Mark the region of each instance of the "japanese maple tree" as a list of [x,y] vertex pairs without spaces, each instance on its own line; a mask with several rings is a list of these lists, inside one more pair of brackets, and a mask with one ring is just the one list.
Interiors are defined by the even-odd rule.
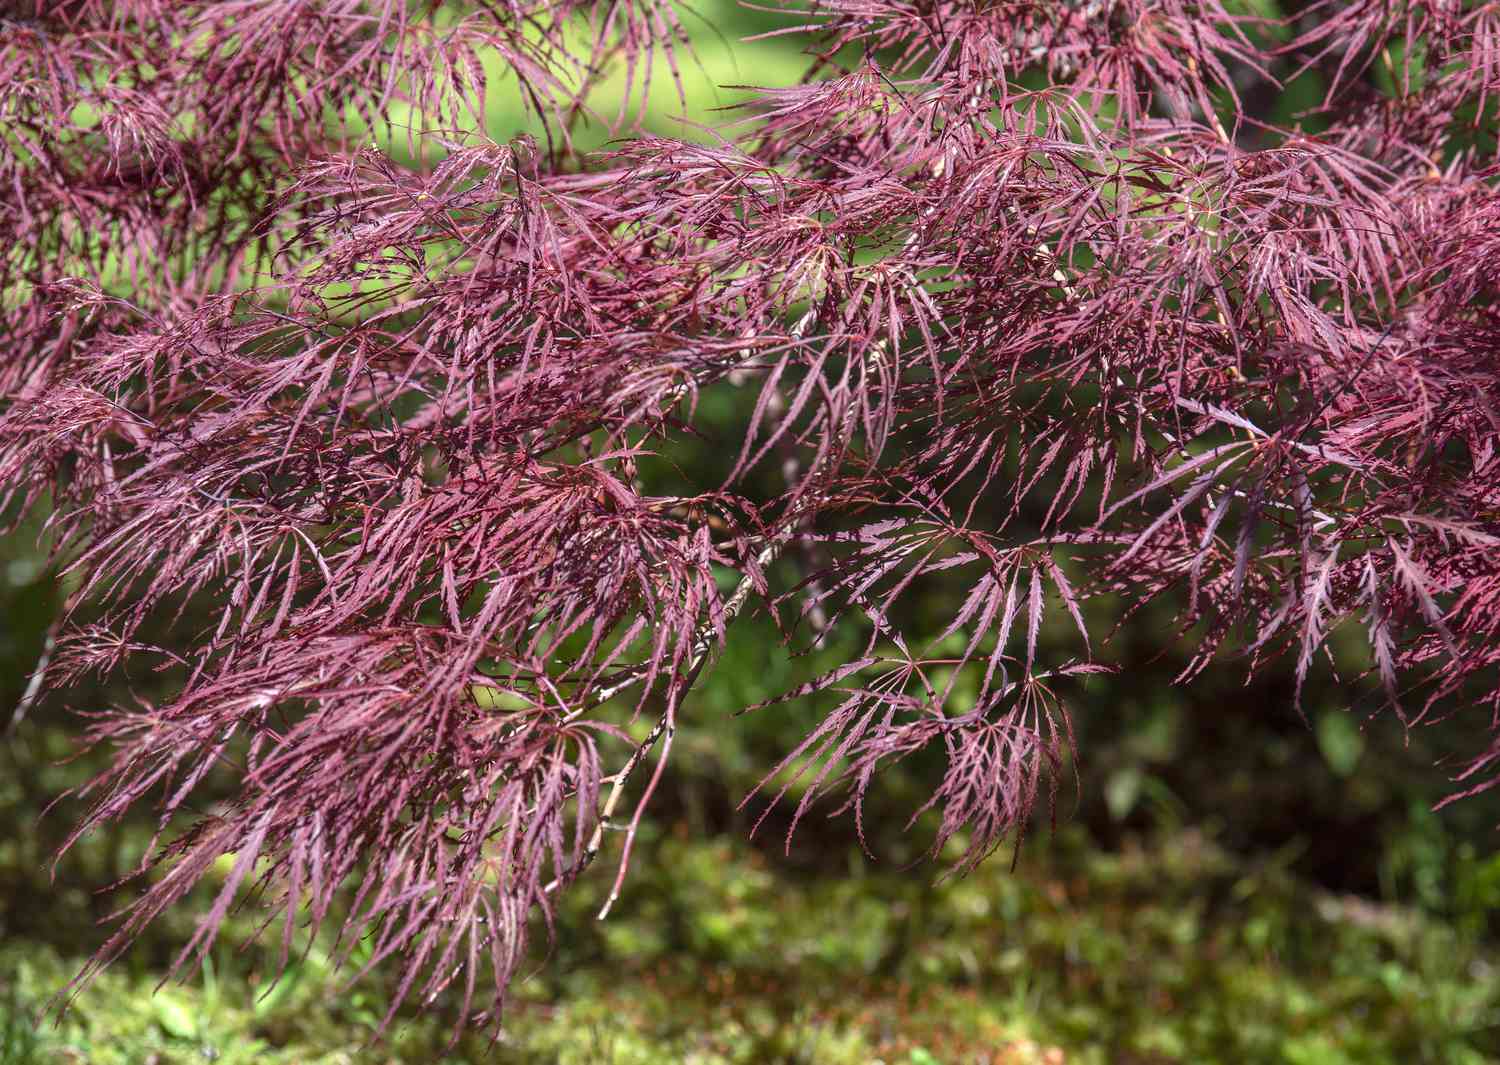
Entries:
[[[200,957],[248,887],[279,912],[284,948],[332,914],[398,973],[395,1000],[455,994],[470,1017],[496,1017],[538,922],[582,875],[625,876],[633,841],[703,677],[744,611],[768,611],[793,650],[853,631],[858,653],[787,698],[828,690],[830,711],[749,801],[791,803],[794,823],[823,798],[857,819],[881,769],[925,749],[943,753],[933,852],[957,838],[964,870],[1025,827],[1073,757],[1065,699],[1110,662],[1103,640],[1122,614],[1160,598],[1176,607],[1195,672],[1291,660],[1297,679],[1335,667],[1353,703],[1416,723],[1488,713],[1496,740],[1458,773],[1455,798],[1493,785],[1500,752],[1500,208],[1494,131],[1500,79],[1500,5],[1456,0],[1320,0],[1279,16],[1230,0],[831,0],[794,13],[811,57],[801,84],[762,88],[702,144],[641,133],[642,95],[680,92],[688,8],[663,0],[11,0],[0,5],[0,321],[0,480],[10,515],[44,511],[57,560],[78,582],[36,690],[64,688],[90,671],[166,670],[173,694],[90,711],[90,738],[116,752],[74,837],[146,803],[161,817],[138,896],[95,961],[104,965],[229,854],[233,869],[178,964]],[[936,580],[965,588],[937,629],[904,631],[902,603]],[[1295,78],[1317,76],[1324,92],[1295,124],[1271,122],[1262,101]],[[145,619],[180,611],[190,596],[216,604],[210,627],[181,624],[170,647],[140,637]],[[490,140],[483,118],[497,93],[516,95],[539,135]],[[707,432],[734,460],[710,480],[674,462],[675,449]],[[746,396],[733,437],[700,418],[699,396],[717,388]],[[1044,616],[1069,619],[1076,647],[1060,659],[1037,640]],[[192,802],[210,777],[233,780],[233,800],[203,813]],[[1336,654],[1329,635],[1358,628],[1366,650]],[[604,151],[578,145],[588,123],[618,136]],[[626,80],[618,107],[597,90],[612,73]]]

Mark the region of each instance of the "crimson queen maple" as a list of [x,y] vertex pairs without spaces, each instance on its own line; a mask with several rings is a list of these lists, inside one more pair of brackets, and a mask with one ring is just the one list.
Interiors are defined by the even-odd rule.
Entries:
[[[923,750],[942,753],[935,850],[957,837],[966,869],[1023,827],[1073,757],[1065,700],[1109,660],[1093,628],[1163,596],[1198,650],[1188,670],[1289,656],[1297,676],[1337,666],[1352,697],[1416,723],[1500,711],[1500,223],[1494,126],[1500,81],[1500,6],[1455,0],[1361,0],[1268,7],[1218,0],[829,0],[792,14],[812,58],[802,84],[763,89],[705,145],[641,135],[633,101],[673,88],[690,49],[677,6],[655,0],[264,0],[14,0],[0,5],[0,314],[0,478],[10,515],[42,512],[76,590],[37,689],[65,688],[89,671],[166,670],[172,694],[93,712],[90,738],[116,752],[77,834],[151,803],[163,829],[140,892],[96,960],[105,964],[227,855],[233,868],[180,962],[201,956],[229,908],[250,887],[280,911],[284,944],[333,913],[397,973],[397,998],[457,992],[469,1014],[496,1016],[540,916],[582,875],[620,878],[698,683],[746,610],[769,611],[795,648],[835,631],[860,633],[853,656],[806,687],[837,693],[821,723],[767,775],[764,799],[792,803],[794,821],[829,794],[857,819],[880,769]],[[904,632],[902,603],[935,580],[965,588],[939,626]],[[477,132],[496,93],[517,94],[540,135],[498,143]],[[195,598],[214,603],[215,619],[157,647],[141,626]],[[735,458],[710,483],[674,462],[675,449],[706,431]],[[1296,125],[1272,121],[1266,101],[1294,78],[1323,90]],[[747,397],[733,438],[700,418],[699,396],[719,388]],[[1500,758],[1500,732],[1460,773],[1456,795],[1488,788]],[[1045,615],[1076,627],[1075,652],[1060,659],[1037,639]],[[233,780],[232,799],[203,814],[193,802],[211,776]],[[1337,663],[1329,634],[1358,628],[1368,650]],[[604,152],[578,146],[585,122],[622,135]],[[623,73],[625,105],[599,109],[599,82]],[[401,128],[385,153],[370,132]]]

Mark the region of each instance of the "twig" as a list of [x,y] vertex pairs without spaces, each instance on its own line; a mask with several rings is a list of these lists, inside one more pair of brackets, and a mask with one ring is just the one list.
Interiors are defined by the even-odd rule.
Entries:
[[50,665],[56,649],[58,633],[63,622],[63,615],[59,614],[48,626],[42,651],[29,677],[27,686],[13,712],[7,727],[7,734],[15,733],[40,696],[45,674]]

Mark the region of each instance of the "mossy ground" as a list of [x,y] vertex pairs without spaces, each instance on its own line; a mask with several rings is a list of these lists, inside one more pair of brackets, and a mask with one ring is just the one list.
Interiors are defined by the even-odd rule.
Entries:
[[[935,884],[930,867],[898,872],[857,862],[850,877],[806,877],[742,843],[659,838],[608,922],[594,922],[586,889],[564,910],[553,949],[522,985],[497,1043],[471,1032],[448,1052],[445,1017],[406,1014],[382,1042],[370,1041],[384,1002],[378,985],[343,989],[319,943],[268,991],[263,974],[270,955],[223,945],[200,977],[156,990],[163,971],[135,956],[105,973],[58,1022],[32,1019],[80,962],[45,943],[14,938],[0,950],[0,1059],[8,1065],[95,1065],[482,1061],[590,1065],[784,1063],[919,1065],[1154,1062],[1433,1063],[1478,1064],[1500,1053],[1500,959],[1481,941],[1427,915],[1324,894],[1294,880],[1276,864],[1236,861],[1203,836],[1187,830],[1115,853],[1099,853],[1068,832],[1027,850],[1014,872],[1002,854],[968,878]],[[162,935],[187,933],[191,915],[182,915]]]

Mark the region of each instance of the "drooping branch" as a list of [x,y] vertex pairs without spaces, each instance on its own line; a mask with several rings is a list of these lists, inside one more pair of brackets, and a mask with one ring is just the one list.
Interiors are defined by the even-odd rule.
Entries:
[[[236,882],[317,926],[357,882],[346,942],[367,934],[398,968],[397,991],[431,1002],[487,962],[499,1009],[536,915],[595,862],[610,828],[625,832],[607,913],[692,696],[743,611],[787,604],[865,642],[793,695],[832,692],[838,704],[774,772],[805,773],[793,821],[838,785],[863,837],[866,792],[883,768],[931,748],[947,759],[930,798],[939,844],[971,831],[963,868],[1025,828],[1071,749],[1065,683],[1099,668],[1099,616],[1169,597],[1202,644],[1189,675],[1234,651],[1256,668],[1284,652],[1301,687],[1342,628],[1366,634],[1370,691],[1410,720],[1498,705],[1500,208],[1487,115],[1500,31],[1493,5],[1315,4],[1292,28],[1215,2],[937,4],[923,19],[884,1],[821,4],[800,29],[819,57],[803,84],[763,88],[713,147],[639,135],[587,156],[569,138],[610,63],[631,83],[612,132],[631,131],[648,86],[684,39],[671,5],[301,0],[247,5],[34,1],[0,39],[0,181],[16,201],[0,222],[0,320],[10,341],[0,375],[0,491],[16,514],[41,511],[96,620],[66,619],[36,690],[139,665],[168,667],[175,690],[92,718],[92,738],[117,750],[80,833],[163,796],[161,869],[100,955],[106,961],[227,854],[240,855]],[[1277,128],[1241,94],[1316,66],[1327,76],[1322,134]],[[538,135],[497,142],[482,133],[498,65]],[[685,459],[714,389],[744,396],[715,415],[713,464]],[[192,819],[192,795],[227,774],[232,798],[214,818]],[[678,483],[660,492],[629,470],[650,452]],[[1491,751],[1479,753],[1463,788],[1490,787]],[[624,818],[627,792],[655,751],[653,776]],[[1076,647],[1061,652],[1041,634],[1055,615]],[[230,891],[210,911],[198,952],[235,900]],[[174,615],[170,648],[143,634]],[[851,45],[870,57],[845,72],[835,61]]]

